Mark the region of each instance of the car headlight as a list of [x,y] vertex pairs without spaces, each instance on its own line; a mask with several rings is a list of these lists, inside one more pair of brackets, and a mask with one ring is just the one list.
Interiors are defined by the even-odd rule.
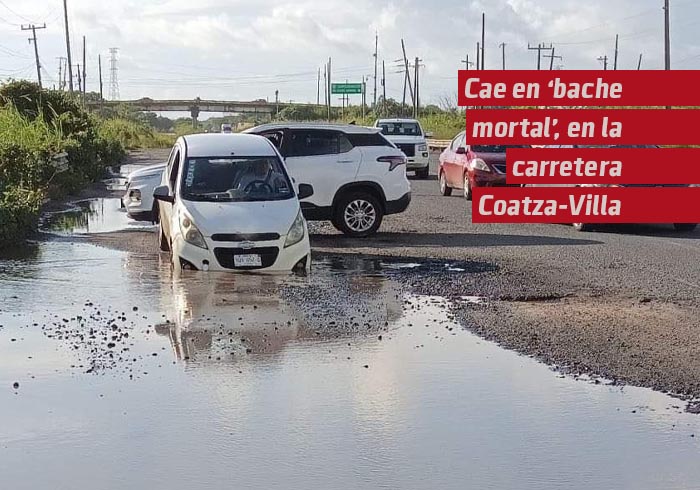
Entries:
[[305,233],[304,224],[304,220],[300,209],[297,215],[287,234],[284,246],[286,248],[294,245],[300,242],[304,237]]
[[418,150],[419,152],[423,152],[428,151],[428,149],[427,144],[420,144],[422,145],[418,145]]
[[479,158],[476,158],[472,161],[471,166],[472,164],[472,169],[479,170],[486,172],[490,172],[491,170],[487,164],[483,160]]
[[208,249],[206,243],[202,234],[194,224],[190,218],[183,213],[181,213],[179,222],[182,235],[185,241],[190,244],[204,249]]

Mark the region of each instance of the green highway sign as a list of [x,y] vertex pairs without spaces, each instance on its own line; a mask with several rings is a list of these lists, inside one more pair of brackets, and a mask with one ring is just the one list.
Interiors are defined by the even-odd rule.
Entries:
[[331,83],[331,94],[363,94],[363,83]]

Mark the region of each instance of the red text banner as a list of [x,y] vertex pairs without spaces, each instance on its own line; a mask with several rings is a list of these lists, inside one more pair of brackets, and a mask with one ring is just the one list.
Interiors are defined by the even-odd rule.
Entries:
[[598,106],[700,106],[700,70],[666,71],[585,71],[581,70],[565,71],[534,71],[528,70],[506,71],[477,71],[460,70],[458,76],[458,101],[460,106]]
[[516,109],[478,109],[466,111],[466,143],[473,145],[629,145],[690,145],[698,143],[697,125],[700,120],[700,110],[676,110],[656,109],[646,110],[556,109],[538,110]]
[[700,223],[700,187],[589,188],[583,187],[527,187],[523,188],[473,188],[472,221],[475,223],[682,223]]
[[700,148],[510,148],[507,151],[507,183],[512,184],[700,184]]

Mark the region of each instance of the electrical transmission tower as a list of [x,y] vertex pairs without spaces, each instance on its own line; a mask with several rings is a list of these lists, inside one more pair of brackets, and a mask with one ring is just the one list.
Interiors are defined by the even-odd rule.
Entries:
[[110,48],[109,51],[111,56],[110,59],[110,71],[109,94],[109,100],[119,100],[120,96],[119,92],[118,73],[117,58],[118,48]]

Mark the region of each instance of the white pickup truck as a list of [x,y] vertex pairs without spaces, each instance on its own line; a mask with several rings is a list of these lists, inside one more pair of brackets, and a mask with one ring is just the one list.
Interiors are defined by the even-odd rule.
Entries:
[[375,122],[375,127],[381,128],[381,132],[386,138],[400,149],[407,156],[407,170],[411,171],[415,171],[416,176],[420,178],[427,178],[429,174],[429,152],[426,138],[431,135],[424,132],[418,121],[414,119],[395,118],[393,119],[380,119]]

